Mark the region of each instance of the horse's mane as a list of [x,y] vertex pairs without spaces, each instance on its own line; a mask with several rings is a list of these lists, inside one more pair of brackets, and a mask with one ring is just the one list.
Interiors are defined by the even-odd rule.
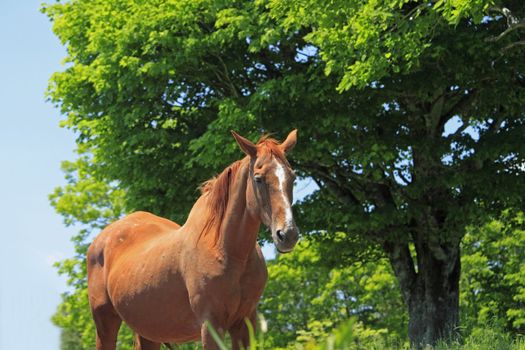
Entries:
[[[208,180],[201,184],[200,189],[202,195],[207,196],[208,206],[208,212],[205,226],[201,234],[205,234],[210,231],[214,224],[218,223],[215,232],[215,242],[219,239],[220,227],[225,215],[229,200],[229,193],[234,180],[238,176],[238,171],[241,167],[243,160],[242,159],[233,163],[227,167],[218,175]],[[256,144],[259,148],[258,157],[274,156],[288,166],[289,164],[283,151],[279,147],[280,143],[267,135],[263,135]]]

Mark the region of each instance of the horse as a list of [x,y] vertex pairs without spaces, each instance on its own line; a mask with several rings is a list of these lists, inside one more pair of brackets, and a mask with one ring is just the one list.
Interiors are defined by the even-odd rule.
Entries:
[[293,186],[295,175],[285,155],[296,145],[297,131],[293,130],[282,143],[265,136],[256,144],[232,131],[234,138],[246,157],[233,163],[218,175],[201,186],[201,195],[194,204],[183,227],[169,220],[147,212],[135,212],[110,224],[94,239],[87,252],[88,292],[89,302],[96,329],[96,350],[115,350],[119,327],[123,321],[135,332],[135,348],[143,350],[159,350],[162,344],[181,343],[201,340],[205,350],[220,349],[213,338],[213,329],[222,337],[227,331],[230,335],[233,349],[249,348],[249,324],[255,329],[257,305],[265,286],[268,276],[265,261],[256,239],[262,223],[268,227],[277,250],[282,253],[292,251],[298,239],[299,232],[294,220],[291,206]]

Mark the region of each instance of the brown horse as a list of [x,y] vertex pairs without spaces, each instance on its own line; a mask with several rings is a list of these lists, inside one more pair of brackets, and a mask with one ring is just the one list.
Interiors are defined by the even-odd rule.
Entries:
[[89,300],[96,327],[96,349],[114,350],[121,321],[125,321],[136,334],[137,349],[160,349],[161,343],[182,343],[201,339],[204,349],[218,349],[207,327],[208,321],[221,335],[229,331],[234,349],[249,347],[249,336],[245,318],[255,325],[256,306],[266,284],[267,274],[265,262],[256,239],[261,223],[270,228],[276,248],[281,252],[291,251],[299,237],[291,209],[294,174],[285,156],[296,144],[296,132],[294,129],[282,144],[268,138],[261,139],[256,145],[232,131],[238,144],[247,156],[231,165],[215,178],[203,184],[201,196],[194,205],[185,224],[181,226],[169,220],[144,212],[136,212],[110,225],[101,232],[88,249],[87,259]]

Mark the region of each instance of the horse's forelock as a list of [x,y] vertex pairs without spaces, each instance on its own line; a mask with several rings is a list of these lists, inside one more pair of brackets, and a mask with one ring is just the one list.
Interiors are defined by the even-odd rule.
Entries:
[[260,152],[264,154],[268,154],[271,156],[273,156],[283,163],[289,167],[290,166],[283,151],[280,146],[280,142],[272,138],[268,135],[263,135],[257,143]]

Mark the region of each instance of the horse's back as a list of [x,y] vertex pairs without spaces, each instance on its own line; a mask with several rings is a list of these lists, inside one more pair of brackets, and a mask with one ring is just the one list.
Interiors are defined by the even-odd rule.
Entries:
[[[127,251],[138,249],[142,246],[146,245],[153,240],[176,230],[181,226],[174,222],[147,212],[138,211],[131,214],[114,222],[106,227],[94,240],[90,246],[87,253],[88,283],[90,298],[92,294],[100,294],[105,293],[107,278],[114,263],[121,257],[125,256]],[[98,300],[102,297],[98,295]]]
[[104,267],[107,257],[103,255],[112,255],[114,250],[121,251],[129,248],[135,245],[145,244],[150,240],[178,229],[181,226],[174,222],[147,212],[140,211],[133,213],[110,224],[95,238],[88,251],[88,266],[99,264]]

